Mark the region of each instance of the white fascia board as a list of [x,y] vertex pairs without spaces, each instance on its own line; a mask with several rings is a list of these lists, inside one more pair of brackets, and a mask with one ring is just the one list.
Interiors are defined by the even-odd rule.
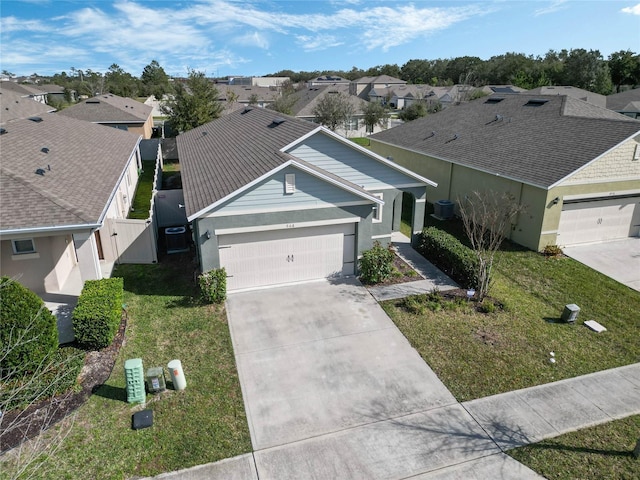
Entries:
[[366,200],[360,200],[362,201],[347,202],[343,202],[332,204],[310,205],[293,205],[289,207],[285,207],[261,209],[255,209],[236,211],[227,212],[223,209],[207,215],[201,218],[216,218],[233,216],[254,214],[279,213],[308,210],[316,210],[337,207],[345,207],[367,205],[371,205],[371,202]]
[[[142,139],[142,135],[140,135],[132,152],[122,171],[121,172],[119,177],[102,212],[99,218],[100,224],[103,224],[105,219],[106,214],[110,206],[113,201],[118,190],[132,161],[135,161],[136,155],[139,151],[139,146]],[[138,180],[139,183],[139,177]],[[136,187],[137,190],[137,184]]]
[[[617,144],[610,148],[587,163],[575,170],[571,173],[548,187],[548,190],[558,186],[563,182],[575,175],[584,169],[592,165],[592,164],[619,147],[625,143],[633,139],[640,134],[640,130],[633,134]],[[602,181],[608,181],[606,178]],[[613,179],[616,181],[619,179]]]
[[46,227],[21,228],[9,229],[0,231],[0,237],[6,236],[25,235],[37,235],[49,233],[56,234],[67,231],[90,230],[100,229],[104,225],[101,223],[97,223],[95,224],[86,224],[66,225]]
[[286,146],[281,149],[282,153],[287,153],[287,150],[300,143],[319,132],[323,133],[333,138],[343,144],[358,151],[368,157],[372,158],[377,161],[408,176],[433,187],[438,187],[437,183],[424,177],[393,162],[380,155],[365,148],[335,133],[323,126],[319,126],[319,127]]
[[292,161],[290,160],[271,170],[220,199],[190,216],[186,218],[190,222],[200,217],[205,216],[206,213],[229,200],[237,196],[267,178],[291,165]]
[[263,180],[288,167],[292,166],[334,185],[340,188],[372,202],[384,205],[383,201],[377,198],[359,191],[320,173],[301,164],[291,159],[263,175],[203,209],[186,218],[190,222],[198,218],[206,216],[206,213],[229,200],[239,195]]

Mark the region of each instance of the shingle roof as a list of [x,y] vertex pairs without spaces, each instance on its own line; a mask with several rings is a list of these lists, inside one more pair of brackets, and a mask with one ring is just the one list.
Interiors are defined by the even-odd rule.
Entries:
[[318,103],[324,96],[337,93],[342,93],[348,96],[345,98],[353,105],[356,115],[361,113],[361,109],[365,101],[355,95],[349,95],[349,85],[340,85],[316,86],[305,89],[295,93],[297,100],[292,109],[293,112],[296,117],[315,117],[314,111]]
[[[545,188],[550,187],[614,146],[640,132],[640,121],[596,107],[566,96],[535,96],[522,94],[518,95],[495,95],[469,102],[373,135],[371,139],[470,167]],[[524,106],[531,100],[537,100],[538,106]]]
[[631,103],[640,102],[640,88],[635,89],[629,90],[615,94],[608,95],[606,98],[606,104],[607,108],[616,111],[620,111],[625,110],[627,106]]
[[592,104],[603,108],[607,106],[606,96],[573,86],[544,86],[526,91],[525,93],[533,95],[564,95],[588,102]]
[[[0,135],[0,150],[2,154],[0,166],[0,230],[56,227],[99,223],[113,191],[138,143],[138,135],[112,128],[64,117],[57,114],[41,116],[41,121],[15,120],[5,126],[6,132]],[[35,172],[42,168],[41,175]]]
[[33,116],[45,115],[56,110],[51,106],[41,103],[10,90],[2,90],[0,93],[0,125],[14,120],[27,118]]
[[[189,217],[246,185],[286,162],[289,158],[278,151],[283,147],[319,127],[310,122],[283,115],[273,111],[255,107],[238,110],[204,125],[179,135],[177,141],[185,200],[186,213]],[[272,121],[279,117],[285,121],[277,125]]]
[[110,123],[114,122],[135,123],[143,123],[147,121],[152,111],[152,107],[144,104],[133,99],[121,97],[111,94],[105,94],[96,96],[60,111],[59,114],[81,120],[97,123]]
[[27,96],[42,95],[46,92],[41,91],[34,85],[21,84],[16,82],[8,81],[0,82],[0,91],[12,91],[19,94],[24,97]]

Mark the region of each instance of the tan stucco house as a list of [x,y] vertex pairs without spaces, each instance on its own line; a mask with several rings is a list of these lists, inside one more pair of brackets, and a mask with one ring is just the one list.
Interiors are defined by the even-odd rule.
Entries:
[[371,150],[415,172],[436,181],[435,200],[449,200],[455,202],[471,191],[490,190],[510,192],[527,210],[516,219],[510,234],[511,240],[534,250],[540,250],[549,245],[567,246],[582,243],[594,243],[636,236],[640,234],[640,122],[625,116],[566,95],[498,95],[494,94],[405,124],[371,136]]
[[63,291],[72,274],[82,281],[103,278],[103,265],[114,263],[123,252],[118,250],[114,234],[105,227],[111,219],[126,218],[131,206],[141,165],[139,150],[140,135],[102,126],[56,114],[45,114],[11,121],[0,124],[0,275],[16,278],[21,283],[37,293],[54,293]]
[[110,93],[106,93],[93,97],[60,111],[59,114],[72,118],[124,130],[141,136],[145,139],[150,139],[153,132],[153,107],[130,98],[121,97]]

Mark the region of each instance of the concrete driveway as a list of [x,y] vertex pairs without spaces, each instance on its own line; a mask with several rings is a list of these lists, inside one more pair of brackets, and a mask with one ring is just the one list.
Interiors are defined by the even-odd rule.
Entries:
[[615,280],[628,286],[633,289],[640,291],[640,237],[631,237],[627,239],[603,243],[580,245],[567,247],[563,249],[564,254]]
[[513,466],[508,470],[519,473],[502,478],[540,478],[522,474],[523,467],[504,456],[497,446],[443,385],[364,287],[355,279],[333,283],[323,281],[294,286],[230,294],[227,300],[227,313],[254,451],[255,466],[260,479],[375,479],[406,478],[437,471],[452,465],[473,465],[487,456]]

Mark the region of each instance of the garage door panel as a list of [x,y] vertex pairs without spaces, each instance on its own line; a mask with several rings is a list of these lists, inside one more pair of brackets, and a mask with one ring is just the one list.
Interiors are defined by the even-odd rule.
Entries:
[[640,204],[637,197],[618,199],[609,199],[590,202],[580,202],[564,204],[558,230],[558,244],[564,246],[585,243],[593,243],[626,238],[630,236],[638,236],[640,232]]
[[221,265],[226,268],[228,277],[228,289],[233,290],[354,274],[355,224],[336,225],[225,235],[219,237]]

